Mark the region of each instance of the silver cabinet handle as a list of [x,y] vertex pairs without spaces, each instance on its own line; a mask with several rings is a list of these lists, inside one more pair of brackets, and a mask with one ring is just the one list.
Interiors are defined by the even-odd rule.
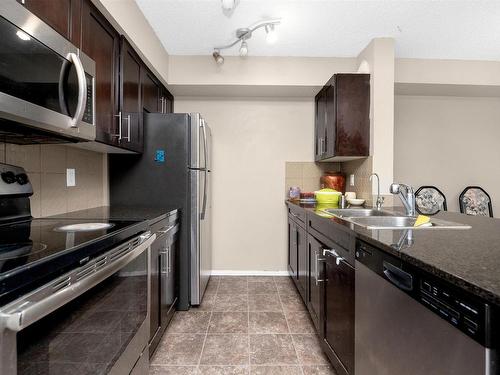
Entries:
[[320,258],[318,253],[316,250],[314,253],[314,258],[315,258],[314,262],[315,266],[315,283],[317,287],[320,284],[318,283],[326,281],[323,279],[319,279],[319,262],[321,262],[325,261],[325,258]]
[[165,276],[169,277],[170,271],[170,247],[167,247],[162,250],[164,251],[160,251],[161,261],[161,273],[167,275]]
[[130,144],[131,140],[131,116],[130,114],[125,118],[127,122],[127,137],[123,137],[123,139],[126,139]]
[[336,257],[336,264],[337,266],[340,265],[340,262],[345,259],[339,255],[334,249],[323,249],[323,256],[331,255],[335,257]]
[[121,141],[122,137],[122,113],[120,110],[118,115],[114,115],[114,117],[118,117],[118,134],[112,134],[113,137],[117,137],[119,142]]
[[67,56],[70,61],[74,64],[77,75],[78,83],[78,103],[76,108],[74,117],[70,121],[71,127],[78,127],[79,122],[82,120],[85,111],[87,91],[87,87],[86,80],[85,71],[82,64],[80,59],[77,54],[73,53],[69,53]]

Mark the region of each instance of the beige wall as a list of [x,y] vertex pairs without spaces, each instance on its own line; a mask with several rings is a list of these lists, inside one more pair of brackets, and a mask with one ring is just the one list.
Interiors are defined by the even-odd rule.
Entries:
[[394,174],[396,180],[410,184],[417,188],[422,185],[436,185],[446,194],[449,210],[458,212],[458,195],[468,185],[480,185],[491,195],[495,215],[500,218],[500,174],[498,170],[498,164],[500,160],[500,148],[497,143],[500,138],[500,98],[431,97],[417,96],[396,96],[395,110]]
[[[36,217],[53,215],[83,209],[100,206],[107,204],[107,186],[105,174],[106,160],[104,155],[76,148],[71,146],[51,145],[25,145],[21,146],[10,144],[0,144],[0,162],[21,166],[26,169],[34,189],[34,194],[31,198],[31,205],[32,215]],[[76,187],[66,187],[66,168],[74,168],[76,173]]]
[[286,210],[284,202],[285,178],[285,162],[290,161],[313,161],[313,134],[314,104],[313,99],[295,100],[271,98],[249,99],[194,99],[176,98],[176,112],[202,112],[212,129],[213,137],[213,268],[217,271],[286,271],[287,256],[286,251]]

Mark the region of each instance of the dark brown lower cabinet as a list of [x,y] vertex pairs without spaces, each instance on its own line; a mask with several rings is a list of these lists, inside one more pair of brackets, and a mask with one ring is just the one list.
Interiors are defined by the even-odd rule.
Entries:
[[343,251],[338,248],[323,248],[324,266],[324,282],[322,283],[321,298],[321,313],[322,325],[320,331],[321,339],[323,348],[336,370],[338,374],[354,374],[354,292],[355,272],[353,267],[347,262],[343,256]]
[[304,301],[306,300],[307,292],[307,280],[308,276],[307,271],[307,236],[306,231],[302,225],[297,222],[289,215],[289,243],[288,266],[290,275],[295,283],[296,286]]
[[321,317],[320,313],[321,309],[321,284],[323,281],[324,274],[323,269],[324,268],[323,263],[324,259],[322,253],[325,246],[322,244],[312,236],[308,234],[307,241],[307,259],[308,273],[307,284],[308,291],[306,304],[312,320],[317,330],[320,331],[320,321]]

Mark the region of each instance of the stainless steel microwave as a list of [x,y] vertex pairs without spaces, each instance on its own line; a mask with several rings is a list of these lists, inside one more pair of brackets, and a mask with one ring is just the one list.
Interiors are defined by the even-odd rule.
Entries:
[[15,0],[1,0],[0,8],[0,140],[15,143],[43,143],[87,141],[95,140],[95,62],[84,54],[76,47]]

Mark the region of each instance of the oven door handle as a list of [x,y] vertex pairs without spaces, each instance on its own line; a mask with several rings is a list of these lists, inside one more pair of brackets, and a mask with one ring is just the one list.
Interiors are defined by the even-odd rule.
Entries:
[[78,99],[77,106],[74,117],[71,120],[71,127],[78,127],[78,125],[82,120],[84,114],[86,103],[87,88],[85,72],[84,68],[80,59],[78,55],[74,53],[69,53],[67,57],[74,64],[77,75],[78,83]]
[[29,326],[87,291],[118,271],[133,260],[150,247],[156,238],[155,234],[147,233],[138,237],[140,242],[131,250],[123,249],[123,252],[119,251],[123,244],[110,251],[93,262],[94,270],[90,269],[88,264],[78,268],[37,289],[29,294],[9,304],[0,310],[0,330],[7,329],[18,332]]

